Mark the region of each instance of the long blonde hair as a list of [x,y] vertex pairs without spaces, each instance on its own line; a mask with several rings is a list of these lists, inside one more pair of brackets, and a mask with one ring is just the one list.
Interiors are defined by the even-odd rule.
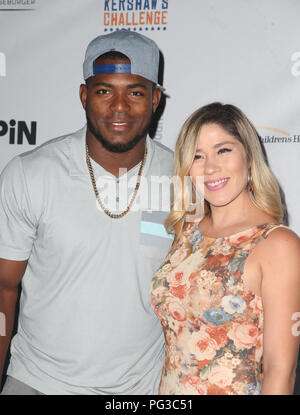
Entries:
[[[174,160],[173,176],[178,177],[182,184],[183,191],[181,195],[180,194],[182,210],[175,209],[176,194],[173,187],[171,207],[171,211],[165,222],[165,227],[168,233],[175,233],[177,239],[182,239],[187,214],[192,214],[196,211],[191,211],[184,201],[189,200],[196,201],[196,191],[194,185],[191,190],[184,186],[184,177],[189,176],[189,172],[194,160],[197,146],[197,140],[201,127],[206,124],[215,123],[219,125],[228,133],[234,137],[243,145],[247,158],[249,169],[250,179],[248,184],[248,188],[251,199],[257,207],[271,216],[278,222],[282,221],[284,209],[282,204],[278,182],[266,162],[263,153],[261,144],[255,128],[240,109],[232,105],[216,102],[202,107],[191,114],[182,127],[176,144]],[[202,218],[210,214],[210,208],[208,203],[204,200],[204,210]],[[186,193],[192,191],[190,197]]]

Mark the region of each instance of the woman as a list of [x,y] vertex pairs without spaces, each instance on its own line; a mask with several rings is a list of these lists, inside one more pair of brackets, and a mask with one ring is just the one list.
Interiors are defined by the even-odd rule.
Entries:
[[[281,224],[283,212],[277,181],[265,162],[259,140],[254,127],[239,109],[231,105],[214,103],[201,108],[191,115],[182,128],[176,145],[174,175],[180,177],[183,183],[185,176],[190,176],[194,185],[198,176],[204,178],[204,211],[202,219],[191,223],[185,221],[191,214],[189,206],[184,206],[182,210],[175,209],[177,197],[185,198],[186,189],[181,196],[175,195],[172,210],[166,222],[166,229],[175,233],[174,243],[166,259],[153,277],[151,291],[151,302],[164,328],[166,343],[166,361],[163,369],[159,394],[293,394],[299,339],[295,324],[295,317],[300,310],[300,241],[296,234]],[[195,201],[195,185],[191,194]]]

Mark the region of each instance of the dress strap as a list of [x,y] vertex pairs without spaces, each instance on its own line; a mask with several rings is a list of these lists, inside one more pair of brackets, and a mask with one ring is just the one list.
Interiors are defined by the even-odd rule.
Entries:
[[274,230],[278,228],[284,228],[289,229],[289,227],[285,225],[281,224],[277,224],[279,225],[272,225],[272,227],[267,229],[266,230],[263,234],[262,236],[266,239],[270,233]]

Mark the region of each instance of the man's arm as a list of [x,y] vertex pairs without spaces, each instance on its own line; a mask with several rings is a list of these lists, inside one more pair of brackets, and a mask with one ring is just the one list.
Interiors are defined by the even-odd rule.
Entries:
[[12,333],[14,323],[15,309],[16,303],[18,296],[18,286],[24,274],[27,264],[27,260],[23,261],[13,261],[0,258],[0,317],[1,315],[0,324],[0,381],[2,378],[3,367]]

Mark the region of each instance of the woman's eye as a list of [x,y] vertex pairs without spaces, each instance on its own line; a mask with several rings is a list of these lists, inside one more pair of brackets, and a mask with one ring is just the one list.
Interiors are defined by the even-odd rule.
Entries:
[[204,158],[200,155],[195,155],[194,160],[198,160],[202,158]]
[[222,148],[217,152],[221,154],[228,152],[231,152],[232,150],[228,148]]

